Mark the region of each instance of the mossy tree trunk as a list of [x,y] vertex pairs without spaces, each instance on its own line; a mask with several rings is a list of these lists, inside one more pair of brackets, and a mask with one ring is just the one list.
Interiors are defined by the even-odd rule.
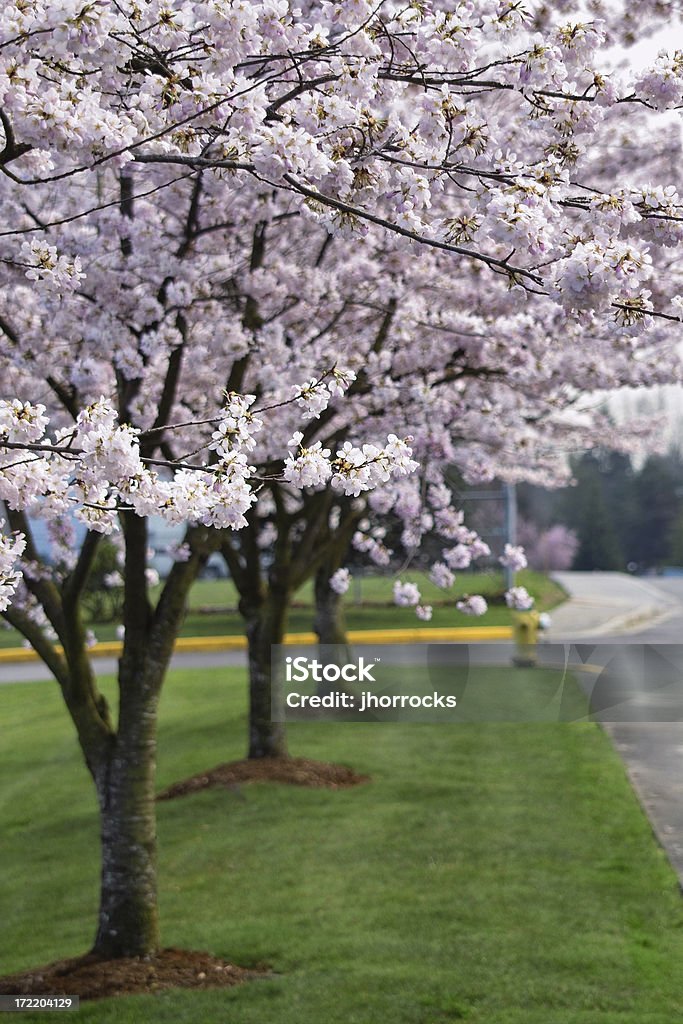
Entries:
[[157,848],[155,798],[157,712],[160,693],[182,619],[188,592],[209,549],[201,547],[202,530],[187,531],[193,542],[191,560],[174,564],[155,609],[150,606],[144,579],[147,542],[146,522],[130,513],[123,516],[126,553],[124,604],[125,643],[119,665],[119,718],[114,742],[108,745],[102,771],[96,778],[101,820],[102,865],[99,919],[93,951],[107,957],[142,955],[155,951],[159,945],[157,894]]
[[281,525],[268,568],[264,569],[263,550],[259,543],[259,530],[262,524],[253,508],[247,517],[249,525],[235,538],[225,536],[221,549],[240,597],[239,606],[248,643],[249,716],[247,757],[254,759],[288,757],[284,718],[283,695],[272,669],[273,647],[283,643],[292,592],[290,528],[277,487],[272,485],[276,493]]

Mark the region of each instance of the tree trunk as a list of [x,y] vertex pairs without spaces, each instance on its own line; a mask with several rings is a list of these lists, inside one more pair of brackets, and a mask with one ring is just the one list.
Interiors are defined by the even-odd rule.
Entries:
[[98,927],[93,952],[108,958],[151,954],[159,948],[159,934],[156,883],[156,826],[155,807],[156,717],[158,697],[154,690],[122,706],[118,733],[110,755],[96,781],[100,810],[102,859],[101,888]]
[[[332,589],[328,580],[340,566],[339,551],[333,557],[325,561],[317,571],[314,583],[315,610],[314,629],[318,637],[319,659],[323,664],[341,667],[352,661],[352,653],[347,637],[343,596]],[[322,697],[340,688],[338,683],[331,683],[321,680],[317,687],[317,695]]]
[[315,603],[315,611],[314,628],[320,645],[341,645],[348,649],[348,643],[343,600],[343,596],[332,589],[329,583],[329,579],[338,566],[330,570],[330,564],[325,562],[316,574],[314,587]]
[[[102,860],[100,910],[93,952],[107,958],[153,954],[160,946],[157,902],[155,785],[157,716],[159,697],[183,613],[187,594],[209,549],[197,548],[187,562],[175,562],[154,610],[150,608],[145,588],[144,574],[147,524],[131,514],[124,518],[126,562],[124,619],[126,628],[123,653],[119,662],[119,725],[99,756],[89,762],[96,786],[100,809]],[[201,531],[190,530],[186,536],[197,544],[202,542]]]
[[[254,759],[269,757],[288,757],[287,749],[282,686],[272,673],[272,646],[283,643],[289,600],[289,592],[274,593],[270,590],[261,604],[246,615],[246,630],[248,642],[249,682],[249,744],[248,757]],[[273,721],[273,714],[281,720]]]
[[[325,665],[335,665],[341,668],[352,660],[352,653],[347,639],[344,607],[342,597],[329,586],[329,578],[339,566],[334,562],[325,562],[316,574],[314,584],[315,609],[314,628],[317,635],[319,648],[318,655],[320,661]],[[321,680],[316,687],[317,696],[323,697],[340,688],[340,684]]]

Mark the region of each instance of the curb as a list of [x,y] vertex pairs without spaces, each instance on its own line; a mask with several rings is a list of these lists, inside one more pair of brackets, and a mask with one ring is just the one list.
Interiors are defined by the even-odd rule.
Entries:
[[[550,642],[563,642],[575,638],[596,639],[611,634],[623,635],[646,629],[663,621],[680,609],[680,604],[668,594],[640,578],[635,579],[629,575],[617,572],[600,574],[616,579],[623,579],[627,585],[625,593],[628,594],[631,583],[636,582],[635,595],[631,587],[631,596],[602,598],[593,593],[581,596],[576,593],[576,588],[581,589],[577,581],[573,591],[571,577],[572,573],[558,572],[550,573],[550,578],[565,590],[568,599],[557,608],[559,622],[555,619],[546,636]],[[561,621],[567,617],[571,618],[573,612],[578,616],[579,626],[575,621],[566,625]],[[590,573],[576,573],[578,577],[590,576]],[[580,624],[583,619],[585,625]]]
[[[444,627],[405,629],[350,630],[347,634],[350,643],[386,644],[398,643],[461,642],[479,642],[512,639],[513,633],[512,627],[500,626],[455,628]],[[181,637],[175,642],[174,653],[202,653],[216,651],[247,650],[246,637],[239,635],[231,636]],[[39,656],[31,648],[0,648],[0,663],[40,661]],[[120,656],[122,649],[121,640],[96,643],[90,650],[90,656],[95,658],[102,657]],[[307,645],[318,644],[317,635],[312,632],[285,634],[284,645]],[[61,646],[57,645],[56,650],[62,652]]]
[[[653,607],[642,606],[633,607],[626,611],[617,612],[598,626],[585,628],[567,627],[560,626],[551,628],[548,632],[547,637],[550,642],[561,642],[569,637],[596,638],[611,634],[626,634],[636,632],[640,629],[645,629],[664,621],[680,609],[676,605],[660,605]],[[589,603],[578,599],[574,601],[570,598],[565,606],[571,611],[572,601],[577,608],[585,610],[590,608]]]

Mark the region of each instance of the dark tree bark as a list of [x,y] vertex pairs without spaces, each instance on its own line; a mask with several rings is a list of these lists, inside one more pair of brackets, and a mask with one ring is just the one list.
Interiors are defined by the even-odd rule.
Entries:
[[272,671],[272,647],[283,643],[292,592],[290,525],[274,484],[281,526],[272,554],[272,559],[266,577],[258,535],[261,524],[253,509],[247,516],[249,525],[235,538],[226,535],[221,546],[222,553],[240,597],[239,610],[243,620],[248,646],[249,692],[249,731],[247,756],[253,759],[288,756],[283,709],[283,693]]
[[[346,553],[346,546],[341,547],[333,545],[329,555],[317,570],[314,582],[314,597],[315,605],[314,628],[318,638],[319,660],[324,664],[333,664],[341,667],[352,660],[352,652],[348,641],[343,596],[331,588],[329,581],[332,575],[340,568]],[[318,696],[324,696],[334,690],[336,685],[322,681],[318,685],[317,690]]]
[[246,618],[246,629],[248,644],[249,682],[249,739],[248,758],[283,757],[288,756],[282,701],[281,683],[272,672],[272,645],[282,645],[290,600],[287,591],[280,592],[269,590],[261,605]]
[[156,827],[154,783],[156,758],[156,697],[145,693],[147,687],[142,683],[137,700],[129,700],[118,727],[117,740],[108,759],[105,772],[97,782],[97,789],[101,820],[102,863],[99,920],[93,951],[105,957],[145,955],[159,947],[156,870]]
[[330,578],[339,567],[337,558],[333,558],[323,563],[316,573],[314,585],[315,612],[314,627],[320,645],[338,645],[348,648],[348,641],[343,596],[335,591],[329,584]]
[[102,865],[99,919],[93,951],[107,957],[142,955],[155,951],[159,945],[156,868],[157,856],[155,790],[157,711],[160,693],[184,611],[188,591],[208,553],[201,529],[187,531],[193,553],[187,562],[175,563],[154,611],[149,604],[145,583],[146,521],[130,513],[123,516],[126,556],[124,603],[125,640],[119,667],[119,720],[114,742],[108,745],[102,769],[95,778],[101,818]]

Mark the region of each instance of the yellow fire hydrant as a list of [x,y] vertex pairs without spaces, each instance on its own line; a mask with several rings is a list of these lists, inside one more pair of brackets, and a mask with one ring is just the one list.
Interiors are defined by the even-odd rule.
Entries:
[[529,667],[537,665],[537,649],[540,618],[539,613],[534,610],[512,612],[513,624],[513,632],[516,649],[512,664],[519,667]]

